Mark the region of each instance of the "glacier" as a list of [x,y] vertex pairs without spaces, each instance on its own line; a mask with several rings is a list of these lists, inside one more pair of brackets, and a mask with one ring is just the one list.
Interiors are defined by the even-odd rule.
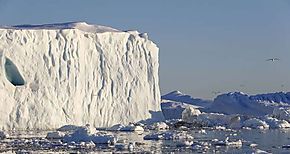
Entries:
[[0,128],[4,130],[34,130],[38,129],[43,130],[54,129],[67,124],[80,125],[90,124],[95,127],[107,127],[116,124],[126,124],[148,119],[162,119],[163,115],[160,111],[160,96],[158,72],[159,67],[158,56],[159,49],[156,44],[149,40],[146,33],[140,33],[136,31],[121,31],[110,27],[95,25],[91,25],[84,22],[72,22],[55,24],[35,25],[1,26],[0,31],[0,122]]

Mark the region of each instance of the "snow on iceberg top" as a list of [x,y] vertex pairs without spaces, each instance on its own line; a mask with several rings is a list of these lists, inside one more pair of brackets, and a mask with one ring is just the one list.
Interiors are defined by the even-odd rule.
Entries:
[[95,33],[114,32],[123,32],[121,31],[110,27],[99,25],[94,25],[88,24],[85,22],[69,22],[67,23],[60,23],[52,24],[34,25],[24,25],[6,26],[0,26],[0,29],[21,29],[19,30],[26,29],[46,29],[50,30],[63,29],[77,29],[86,32]]

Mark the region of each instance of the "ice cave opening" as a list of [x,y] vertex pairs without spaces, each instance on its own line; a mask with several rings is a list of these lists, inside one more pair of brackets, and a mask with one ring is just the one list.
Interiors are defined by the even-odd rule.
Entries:
[[6,58],[5,61],[5,71],[6,77],[10,83],[14,85],[15,86],[21,86],[25,84],[24,78],[22,76],[19,71],[17,67],[10,59]]

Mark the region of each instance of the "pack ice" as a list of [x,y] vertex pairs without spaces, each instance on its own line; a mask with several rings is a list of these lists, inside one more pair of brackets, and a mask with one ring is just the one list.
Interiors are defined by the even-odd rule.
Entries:
[[82,22],[42,25],[0,26],[0,128],[7,130],[14,129],[18,130],[39,129],[53,129],[67,124],[82,125],[89,124],[96,127],[107,127],[116,124],[126,124],[152,118],[162,118],[160,110],[160,97],[158,73],[158,48],[153,42],[149,40],[147,34],[141,34],[136,31],[121,31],[108,27],[96,25],[91,25]]

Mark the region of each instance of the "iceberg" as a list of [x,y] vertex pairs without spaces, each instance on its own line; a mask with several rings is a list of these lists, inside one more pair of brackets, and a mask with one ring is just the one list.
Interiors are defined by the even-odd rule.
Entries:
[[161,99],[164,100],[170,101],[181,102],[187,104],[193,105],[198,107],[199,108],[205,108],[209,106],[212,102],[213,101],[207,100],[203,100],[198,98],[194,98],[189,95],[185,94],[181,93],[183,92],[177,91],[173,91],[169,93],[162,96]]
[[160,96],[158,72],[159,65],[158,58],[158,47],[149,39],[147,34],[142,34],[136,31],[121,31],[110,27],[95,25],[91,25],[84,22],[73,22],[68,23],[37,25],[0,26],[0,127],[5,130],[33,130],[38,129],[43,130],[54,129],[64,125],[82,125],[89,124],[95,127],[109,127],[116,124],[126,124],[148,119],[158,119],[163,117],[160,111]]
[[231,93],[222,94],[216,97],[213,102],[211,106],[209,107],[209,111],[227,114],[238,114],[245,115],[260,116],[272,113],[273,109],[272,107],[264,103],[256,101],[255,99],[251,99],[251,97],[241,92],[229,92]]

